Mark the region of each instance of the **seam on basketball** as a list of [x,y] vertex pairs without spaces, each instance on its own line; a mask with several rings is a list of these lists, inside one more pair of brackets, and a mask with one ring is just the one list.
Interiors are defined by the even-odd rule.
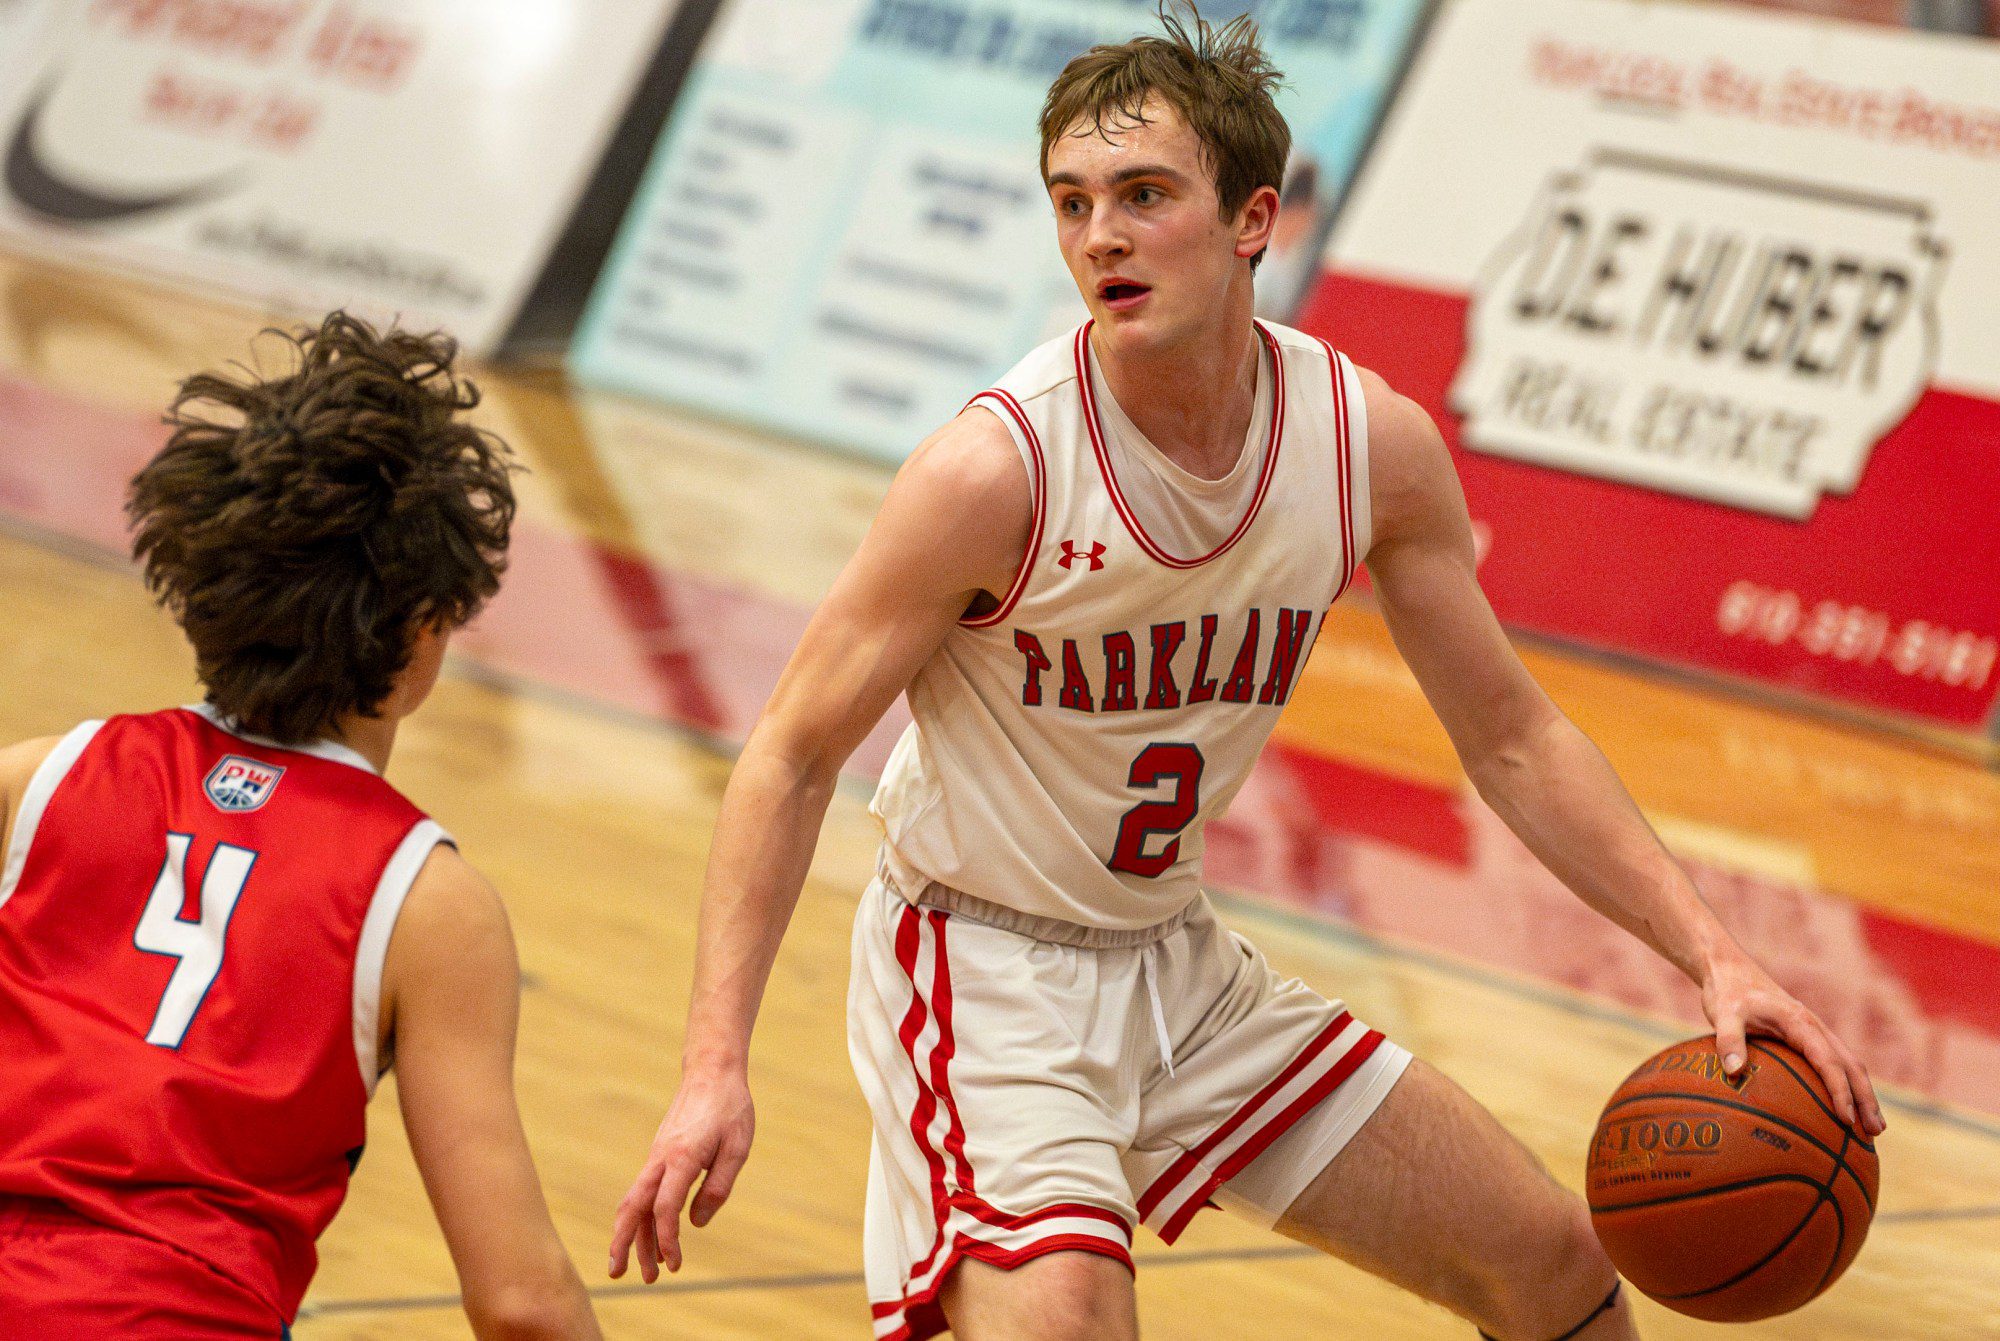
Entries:
[[[1784,1057],[1766,1045],[1752,1039],[1749,1044],[1750,1048],[1771,1057],[1797,1081],[1804,1092],[1824,1114],[1852,1136],[1848,1124],[1836,1114],[1812,1087]],[[1872,1143],[1857,1136],[1855,1140],[1871,1153],[1875,1153]]]
[[1822,1204],[1831,1204],[1823,1192],[1790,1232],[1761,1259],[1731,1278],[1700,1290],[1681,1294],[1652,1294],[1658,1301],[1685,1300],[1713,1294],[1746,1281],[1778,1258],[1797,1238],[1811,1221]]
[[1802,1183],[1824,1194],[1825,1188],[1821,1183],[1803,1174],[1783,1173],[1759,1176],[1722,1185],[1676,1193],[1644,1201],[1605,1207],[1589,1204],[1588,1209],[1594,1214],[1614,1214],[1704,1198],[1724,1193],[1784,1182]]

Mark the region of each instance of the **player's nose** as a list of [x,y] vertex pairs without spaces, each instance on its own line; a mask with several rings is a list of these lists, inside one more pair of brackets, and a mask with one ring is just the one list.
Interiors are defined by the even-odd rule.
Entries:
[[1094,258],[1114,257],[1130,252],[1129,240],[1117,210],[1100,206],[1093,209],[1084,229],[1083,243],[1086,254]]

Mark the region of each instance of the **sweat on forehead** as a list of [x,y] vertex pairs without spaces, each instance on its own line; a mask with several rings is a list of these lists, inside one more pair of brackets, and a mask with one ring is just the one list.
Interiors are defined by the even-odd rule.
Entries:
[[[1045,184],[1074,178],[1072,173],[1062,171],[1056,160],[1066,145],[1081,141],[1098,141],[1111,150],[1130,152],[1144,148],[1151,159],[1173,158],[1177,143],[1192,149],[1202,177],[1213,182],[1213,164],[1208,148],[1171,105],[1149,97],[1143,104],[1129,108],[1107,108],[1098,113],[1080,117],[1051,141],[1042,165]],[[1160,167],[1174,173],[1173,166],[1162,160]]]

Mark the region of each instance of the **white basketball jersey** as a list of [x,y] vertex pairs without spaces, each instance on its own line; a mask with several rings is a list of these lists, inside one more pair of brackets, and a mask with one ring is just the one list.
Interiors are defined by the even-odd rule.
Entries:
[[1365,411],[1354,367],[1323,341],[1278,325],[1258,323],[1264,351],[1249,438],[1237,467],[1217,482],[1193,477],[1144,440],[1110,395],[1090,351],[1089,325],[1037,349],[974,402],[1005,422],[1028,466],[1035,507],[1029,542],[1018,576],[995,610],[956,626],[907,690],[914,719],[892,754],[871,808],[884,827],[883,878],[911,902],[933,881],[1032,915],[1113,930],[1147,927],[1173,917],[1198,895],[1204,825],[1235,797],[1287,700],[1325,616],[1367,551],[1369,522]]

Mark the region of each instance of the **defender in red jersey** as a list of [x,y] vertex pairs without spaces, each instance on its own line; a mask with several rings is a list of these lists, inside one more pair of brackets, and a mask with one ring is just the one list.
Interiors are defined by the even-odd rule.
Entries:
[[511,1073],[519,981],[502,903],[437,825],[381,778],[399,725],[435,684],[447,637],[496,589],[513,509],[505,447],[456,418],[478,395],[451,372],[451,341],[369,328],[341,313],[296,336],[298,367],[267,382],[192,377],[172,407],[170,443],[135,479],[129,505],[148,582],[188,632],[209,697],[203,706],[95,721],[0,752],[0,1124],[0,1313],[9,1339],[284,1336],[316,1268],[315,1240],[336,1213],[365,1142],[365,1106],[393,1053],[412,1146],[458,1267],[468,1314],[479,1336],[598,1337],[586,1296],[549,1220],[515,1105]]

